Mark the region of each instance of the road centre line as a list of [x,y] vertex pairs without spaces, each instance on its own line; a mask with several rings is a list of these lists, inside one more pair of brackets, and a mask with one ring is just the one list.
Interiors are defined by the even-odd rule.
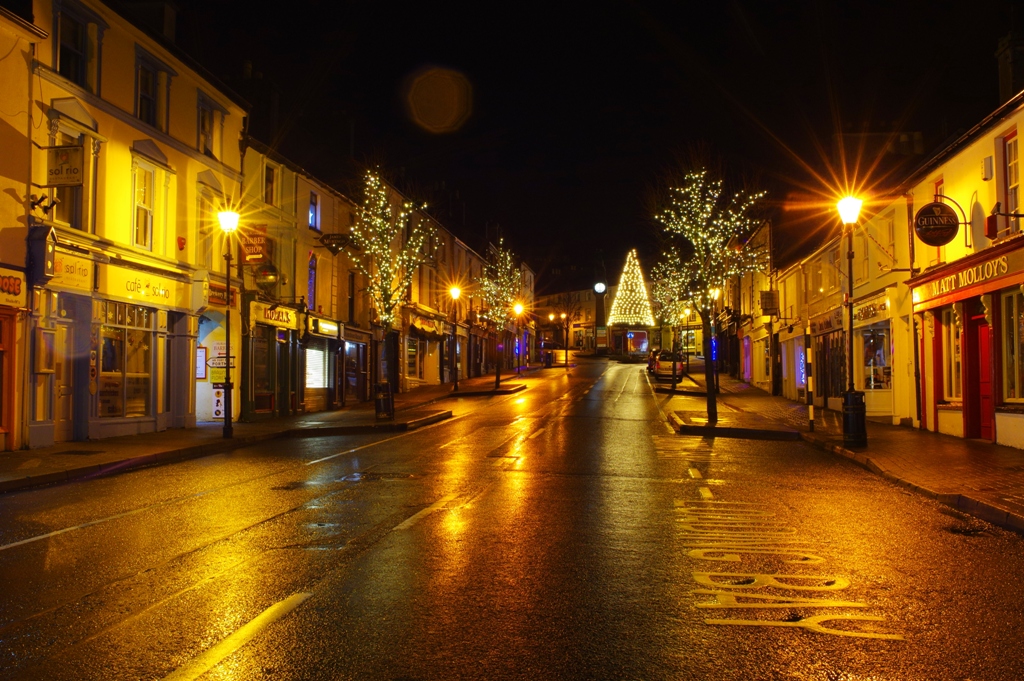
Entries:
[[293,595],[269,607],[256,617],[215,646],[209,649],[183,667],[165,677],[163,681],[191,681],[200,677],[242,647],[263,630],[292,611],[313,594],[309,592],[302,592]]
[[691,478],[696,479],[700,479],[703,477],[699,470],[695,468],[688,468],[688,472]]
[[457,497],[457,494],[450,494],[442,498],[436,502],[418,512],[393,528],[393,530],[404,530],[410,528],[427,515],[439,509]]
[[709,487],[699,487],[698,490],[703,500],[710,500],[714,498],[714,496]]
[[543,433],[545,431],[547,427],[546,426],[540,428],[530,435],[530,436],[526,439],[531,440],[537,437]]

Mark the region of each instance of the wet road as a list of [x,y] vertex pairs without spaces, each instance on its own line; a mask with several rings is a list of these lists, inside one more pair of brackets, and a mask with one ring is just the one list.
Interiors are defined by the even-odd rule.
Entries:
[[666,396],[655,395],[641,366],[596,362],[541,372],[526,391],[501,398],[468,398],[452,403],[456,418],[407,434],[276,441],[231,453],[94,480],[0,497],[0,679],[824,679],[1018,679],[1023,677],[1022,539],[891,485],[854,465],[798,443],[681,438],[665,426]]

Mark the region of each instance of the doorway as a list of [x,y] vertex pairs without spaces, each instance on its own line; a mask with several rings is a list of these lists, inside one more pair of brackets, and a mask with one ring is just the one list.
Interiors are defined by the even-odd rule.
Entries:
[[54,441],[58,443],[71,441],[74,435],[73,408],[73,374],[72,370],[73,344],[73,329],[67,324],[58,324],[55,330],[54,345],[54,386],[55,402],[54,425]]

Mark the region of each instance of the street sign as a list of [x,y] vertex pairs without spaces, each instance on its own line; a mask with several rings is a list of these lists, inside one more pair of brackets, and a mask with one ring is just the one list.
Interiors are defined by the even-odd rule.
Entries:
[[320,242],[334,255],[336,255],[342,251],[345,246],[349,244],[351,237],[349,234],[323,234],[320,239]]
[[939,247],[950,243],[956,236],[960,226],[960,220],[955,210],[946,204],[938,202],[934,202],[924,205],[916,214],[914,220],[914,226],[916,234],[921,241],[930,246]]
[[[226,358],[222,356],[217,357],[213,357],[207,360],[207,365],[211,368],[217,368],[221,369],[228,368]],[[236,357],[232,356],[232,362],[229,368],[236,368],[233,361]]]

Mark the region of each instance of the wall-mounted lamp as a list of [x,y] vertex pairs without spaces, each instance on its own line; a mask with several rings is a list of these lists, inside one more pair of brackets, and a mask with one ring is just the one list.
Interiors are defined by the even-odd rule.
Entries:
[[30,196],[31,201],[30,203],[32,210],[41,209],[47,216],[55,206],[60,203],[60,199],[46,195],[40,196],[34,194]]

